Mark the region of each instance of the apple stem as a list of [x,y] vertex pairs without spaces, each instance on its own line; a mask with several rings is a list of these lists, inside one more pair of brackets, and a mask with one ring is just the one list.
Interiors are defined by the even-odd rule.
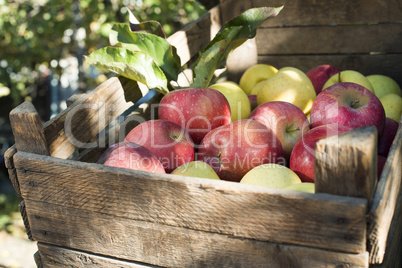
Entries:
[[353,108],[357,108],[354,106],[360,102],[358,101],[360,100],[356,99],[351,103],[351,107]]
[[287,130],[287,132],[289,132],[300,131],[300,127],[296,127],[298,128],[292,128]]

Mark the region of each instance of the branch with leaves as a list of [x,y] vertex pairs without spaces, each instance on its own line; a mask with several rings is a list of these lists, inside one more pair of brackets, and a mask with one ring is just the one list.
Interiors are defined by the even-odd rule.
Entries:
[[[109,71],[141,83],[164,94],[174,89],[170,82],[176,81],[182,69],[181,63],[175,47],[168,42],[159,23],[155,21],[138,22],[134,16],[130,14],[130,24],[118,23],[114,24],[109,39],[111,45],[97,50],[86,57],[87,63],[105,71]],[[208,87],[213,77],[215,70],[224,68],[228,57],[232,51],[247,40],[255,37],[258,28],[266,19],[277,16],[283,7],[263,7],[249,9],[237,17],[225,23],[218,33],[200,54],[193,67],[194,78],[189,87]]]

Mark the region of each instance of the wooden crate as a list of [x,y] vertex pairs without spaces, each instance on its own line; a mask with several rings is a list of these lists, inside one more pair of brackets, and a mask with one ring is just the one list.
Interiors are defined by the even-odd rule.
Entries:
[[[24,198],[20,206],[28,236],[38,242],[38,253],[34,255],[39,267],[71,266],[142,267],[166,266],[175,267],[401,267],[402,202],[401,187],[402,130],[401,123],[379,182],[376,178],[376,153],[377,137],[374,127],[362,128],[338,137],[335,144],[330,140],[318,144],[317,149],[331,159],[339,159],[339,164],[332,168],[316,158],[316,194],[266,188],[223,181],[148,173],[103,166],[95,162],[108,145],[117,141],[130,129],[141,121],[152,117],[161,95],[156,93],[145,103],[136,106],[142,95],[128,95],[132,81],[114,76],[90,93],[71,98],[67,109],[43,125],[31,103],[27,102],[15,108],[10,114],[16,144],[6,152],[6,164],[15,189]],[[222,0],[219,6],[213,8],[203,17],[170,37],[169,41],[178,48],[182,63],[190,61],[210,40],[224,21],[253,6],[285,6],[279,16],[264,23],[256,38],[239,48],[245,53],[236,53],[228,60],[228,78],[235,80],[248,65],[263,61],[278,67],[289,66],[298,67],[304,71],[318,64],[329,63],[344,68],[359,70],[366,74],[381,72],[394,78],[401,84],[402,63],[401,56],[402,45],[400,1],[315,1],[236,1]],[[336,150],[338,143],[344,150]]]

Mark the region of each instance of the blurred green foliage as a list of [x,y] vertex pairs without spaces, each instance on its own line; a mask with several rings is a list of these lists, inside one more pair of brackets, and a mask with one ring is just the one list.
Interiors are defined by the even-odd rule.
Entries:
[[111,22],[128,22],[128,15],[127,8],[131,10],[139,21],[156,20],[162,24],[167,36],[181,28],[187,23],[196,19],[206,11],[204,7],[194,0],[53,0],[0,0],[0,106],[5,103],[7,107],[0,110],[1,116],[6,112],[26,99],[32,99],[41,97],[39,93],[44,77],[51,72],[58,79],[64,70],[59,61],[69,56],[76,57],[80,66],[79,79],[79,91],[84,92],[93,87],[100,82],[83,62],[83,55],[87,55],[96,49],[108,45],[108,35]]

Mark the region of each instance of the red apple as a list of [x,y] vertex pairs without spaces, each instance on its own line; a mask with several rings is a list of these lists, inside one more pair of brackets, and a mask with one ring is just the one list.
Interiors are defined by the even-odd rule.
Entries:
[[372,125],[377,128],[379,137],[381,136],[385,125],[385,112],[383,106],[378,98],[374,94],[364,87],[355,83],[347,82],[343,82],[332,85],[320,93],[316,98],[313,103],[310,114],[310,120],[312,128],[322,125],[332,124],[334,123],[355,128]]
[[151,151],[159,160],[161,162],[167,173],[169,173],[179,166],[183,164],[194,160],[194,151],[193,142],[189,136],[188,132],[183,128],[172,122],[166,120],[162,120],[151,120],[143,122],[130,131],[126,136],[125,141],[135,143],[145,147]]
[[338,73],[342,70],[332,65],[319,65],[309,70],[306,74],[309,78],[311,81],[313,85],[317,95],[321,92],[324,85],[330,77],[337,73]]
[[191,138],[193,139],[194,143],[198,145],[206,134],[214,128],[231,123],[231,115],[229,103],[224,95],[220,92],[214,89],[208,88],[190,88],[171,91],[161,99],[158,112],[159,119],[162,119],[170,121],[188,130]]
[[145,171],[155,173],[165,173],[165,170],[160,162],[154,154],[148,149],[137,144],[126,142],[121,142],[113,145],[108,148],[103,155],[99,158],[98,162],[107,166],[111,166],[136,170]]
[[398,122],[390,118],[386,117],[384,132],[382,134],[379,138],[378,143],[378,154],[386,157],[388,155],[389,151],[397,132],[399,126]]
[[254,120],[248,119],[243,119],[231,123],[231,124],[219,127],[209,132],[203,139],[198,152],[198,159],[207,163],[215,170],[219,177],[223,180],[239,182],[246,173],[254,167],[267,163],[275,163],[282,164],[284,163],[282,146],[275,134],[262,124]]
[[319,126],[308,131],[300,138],[294,147],[291,154],[290,159],[289,167],[298,175],[303,182],[314,182],[314,160],[315,146],[318,141],[324,138],[336,135],[352,130],[352,128],[345,126],[334,124],[329,125],[325,125]]
[[298,107],[288,102],[278,101],[272,101],[260,105],[252,112],[249,118],[257,121],[263,124],[267,127],[277,136],[281,143],[284,151],[284,155],[287,161],[289,160],[292,149],[301,136],[310,129],[309,122],[303,111]]

